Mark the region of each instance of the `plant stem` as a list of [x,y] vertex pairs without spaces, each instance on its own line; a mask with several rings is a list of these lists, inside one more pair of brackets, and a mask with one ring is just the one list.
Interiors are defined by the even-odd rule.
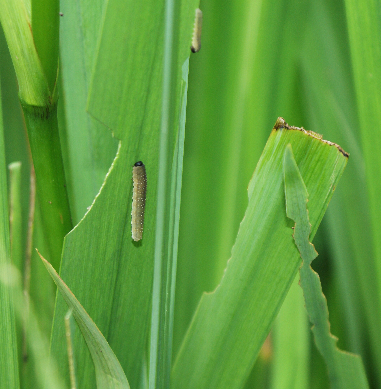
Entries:
[[66,234],[72,229],[72,222],[66,187],[66,183],[62,158],[61,146],[59,136],[57,116],[57,103],[43,107],[38,107],[29,105],[22,102],[22,104],[36,174],[37,188],[37,196],[41,210],[43,226],[46,240],[51,256],[51,262],[55,269],[59,268],[63,239]]

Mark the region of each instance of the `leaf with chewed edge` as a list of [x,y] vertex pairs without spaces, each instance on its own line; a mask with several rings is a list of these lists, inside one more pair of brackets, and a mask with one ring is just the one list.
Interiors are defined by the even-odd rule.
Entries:
[[315,234],[338,182],[346,166],[348,154],[337,145],[323,139],[318,134],[288,125],[283,118],[278,118],[258,163],[248,188],[249,203],[223,276],[219,285],[214,292],[203,294],[173,365],[171,380],[171,388],[183,389],[188,388],[206,389],[217,388],[242,388],[247,380],[261,347],[265,340],[302,262],[292,236],[291,224],[285,213],[284,174],[283,169],[284,153],[288,144],[292,144],[296,160],[304,178],[307,190],[311,193],[309,207],[312,229],[311,238]]
[[38,253],[49,273],[53,279],[62,295],[69,307],[73,309],[73,314],[90,351],[95,369],[97,388],[105,388],[130,389],[128,381],[120,364],[117,358],[106,340],[95,324],[82,306],[48,261],[43,258],[39,252]]
[[318,255],[314,247],[309,241],[311,229],[307,210],[308,194],[307,190],[293,155],[290,143],[286,148],[284,154],[284,179],[286,202],[286,215],[295,222],[294,233],[294,239],[303,261],[300,271],[300,282],[303,289],[306,307],[310,320],[313,325],[312,330],[314,334],[315,342],[326,363],[329,377],[332,388],[368,388],[367,380],[361,358],[359,356],[341,351],[336,346],[337,339],[330,332],[330,326],[328,318],[328,309],[326,300],[323,294],[318,274],[311,269],[311,261]]

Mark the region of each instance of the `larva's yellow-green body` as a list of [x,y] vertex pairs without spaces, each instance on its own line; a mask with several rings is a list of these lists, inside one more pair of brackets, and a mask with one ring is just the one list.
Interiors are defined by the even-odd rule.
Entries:
[[144,223],[144,217],[146,198],[147,179],[146,174],[145,165],[141,161],[134,163],[133,172],[133,193],[132,214],[132,218],[131,222],[132,226],[132,238],[134,241],[138,241],[142,239]]
[[191,50],[194,53],[198,52],[201,48],[201,40],[202,20],[202,12],[198,7],[195,12],[195,17],[194,30],[192,39]]

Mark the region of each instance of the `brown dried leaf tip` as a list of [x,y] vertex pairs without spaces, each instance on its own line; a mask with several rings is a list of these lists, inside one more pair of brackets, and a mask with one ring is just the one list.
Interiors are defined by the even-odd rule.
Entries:
[[349,153],[345,152],[338,144],[322,139],[322,135],[312,131],[307,131],[302,127],[298,128],[300,127],[289,126],[282,117],[278,117],[274,126],[274,130],[279,130],[283,129],[290,130],[294,130],[303,132],[306,134],[327,144],[335,147],[347,158],[349,157]]

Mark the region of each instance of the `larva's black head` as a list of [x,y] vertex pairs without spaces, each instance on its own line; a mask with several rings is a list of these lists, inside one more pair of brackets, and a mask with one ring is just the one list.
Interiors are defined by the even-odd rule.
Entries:
[[138,167],[139,166],[144,166],[143,162],[141,161],[139,161],[135,163],[134,166]]

